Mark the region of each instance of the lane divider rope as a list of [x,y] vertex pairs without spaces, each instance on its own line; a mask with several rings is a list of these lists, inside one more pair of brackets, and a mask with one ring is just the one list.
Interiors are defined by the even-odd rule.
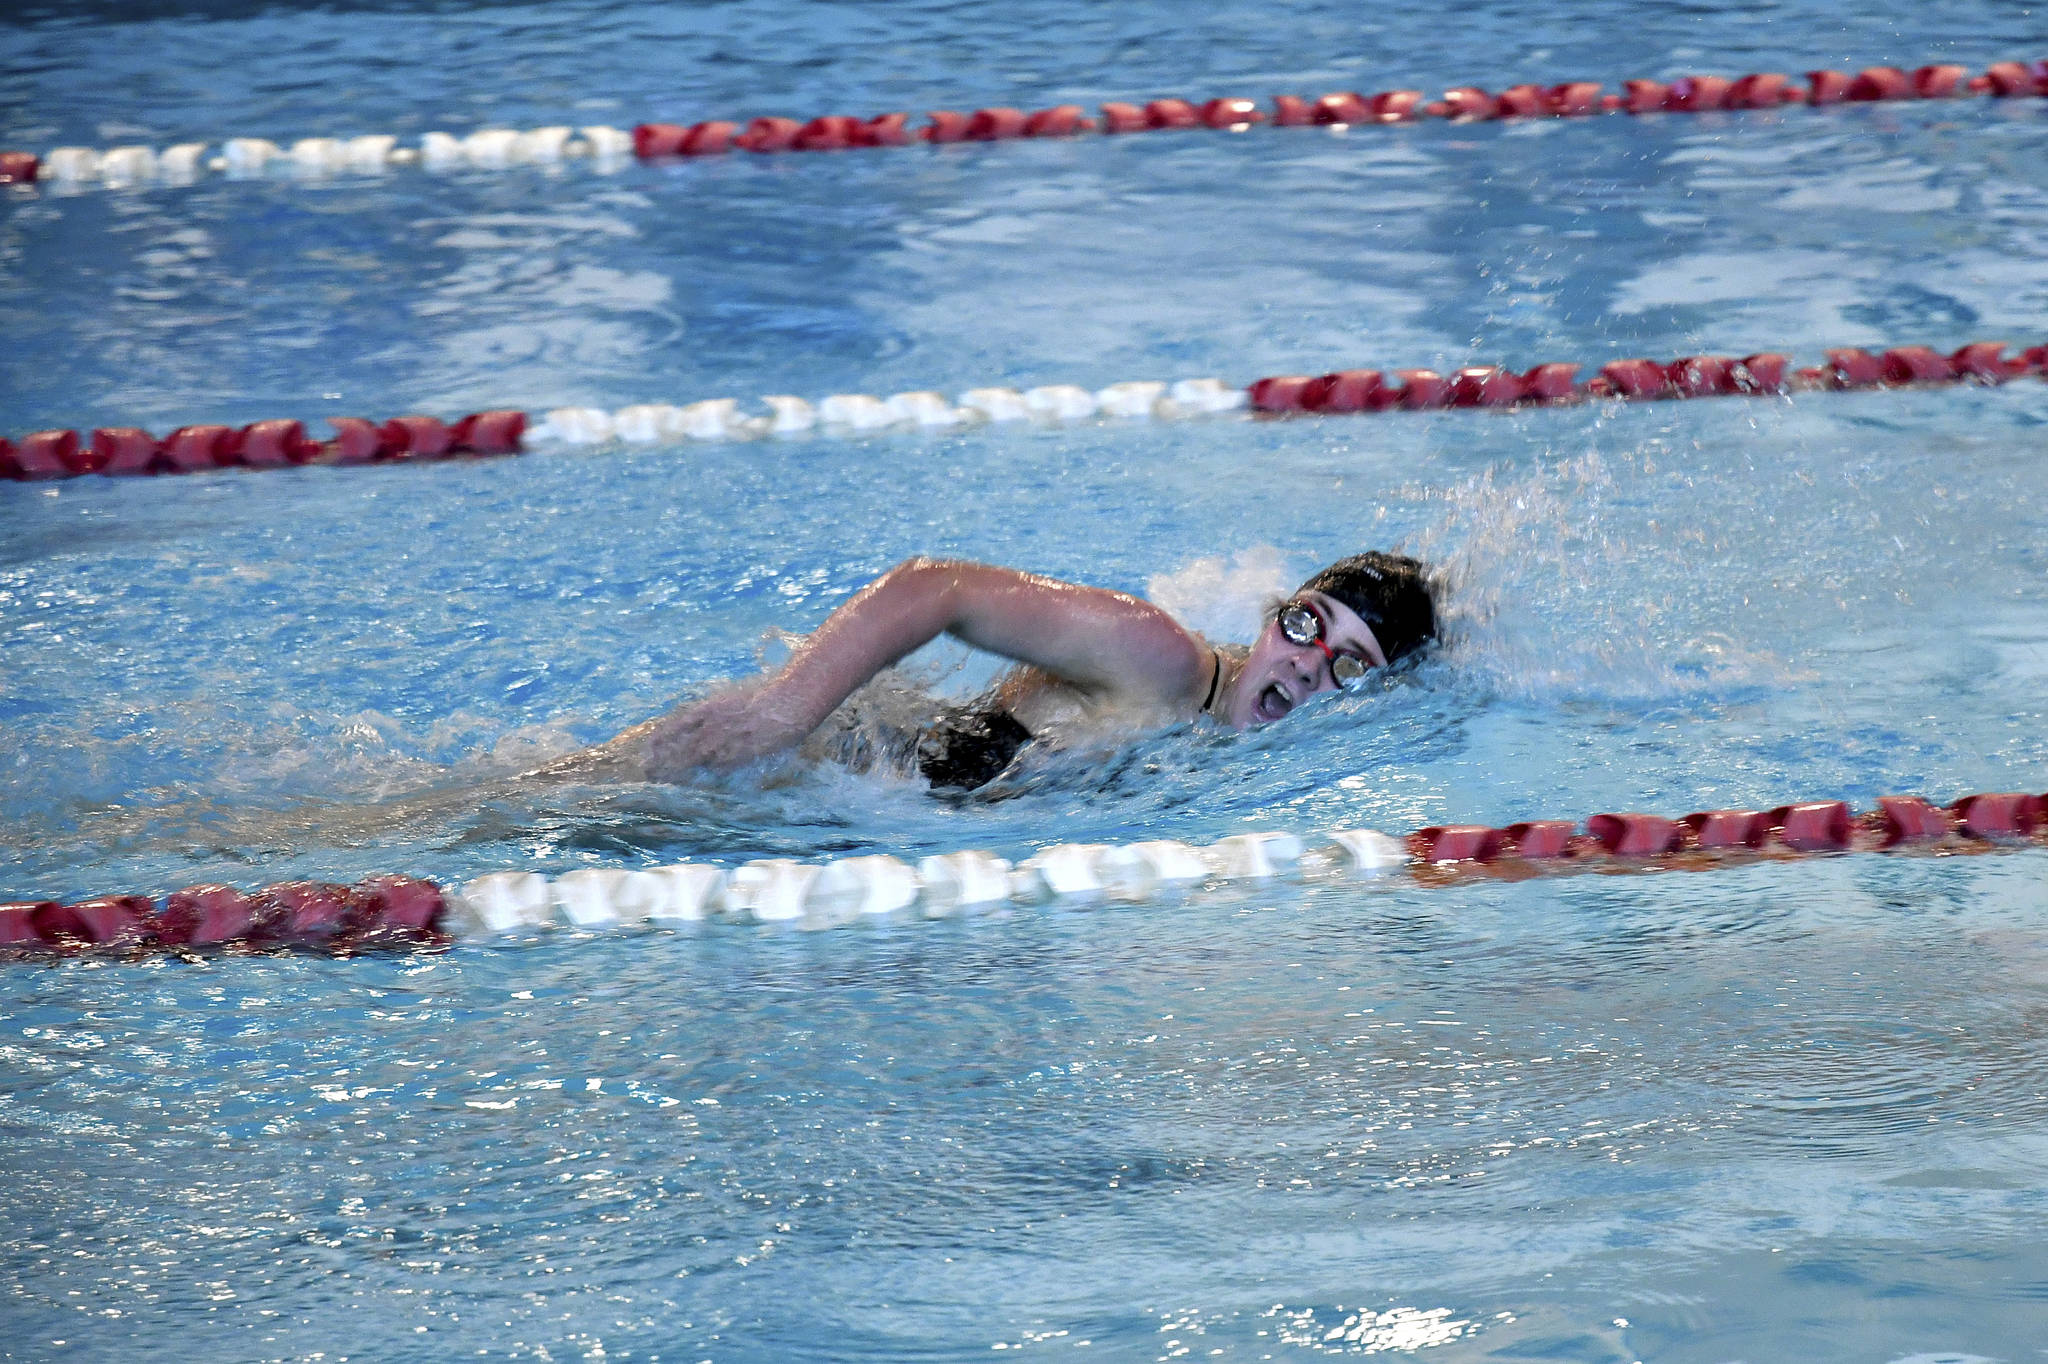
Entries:
[[162,898],[117,893],[70,903],[26,900],[0,904],[0,954],[31,958],[94,952],[314,950],[338,953],[445,945],[453,939],[500,938],[562,927],[589,932],[723,920],[825,927],[913,911],[929,918],[1004,904],[1140,900],[1231,882],[1402,875],[1421,887],[1579,871],[1699,870],[1817,854],[1900,850],[1952,854],[2048,844],[2048,795],[1979,792],[1940,807],[1912,796],[1883,796],[1875,810],[1857,814],[1843,800],[1798,802],[1767,810],[1710,810],[1674,818],[1637,812],[1594,814],[1583,821],[1531,820],[1503,826],[1435,825],[1398,839],[1370,829],[1338,829],[1314,844],[1286,831],[1232,835],[1204,848],[1172,840],[1050,846],[1015,864],[983,849],[931,855],[914,864],[880,853],[813,863],[779,857],[731,867],[689,862],[646,870],[585,868],[550,877],[520,870],[486,873],[454,889],[409,876],[376,876],[352,886],[295,880],[247,893],[218,883],[188,886]]
[[1973,342],[1946,354],[1925,346],[1829,349],[1823,366],[1795,367],[1783,353],[1614,360],[1582,382],[1575,363],[1543,363],[1521,372],[1494,366],[1468,367],[1446,374],[1431,369],[1345,370],[1319,375],[1269,376],[1237,389],[1216,378],[1119,382],[1093,391],[1074,385],[972,388],[953,400],[935,391],[833,395],[815,402],[793,395],[765,395],[766,414],[743,412],[737,399],[549,410],[536,422],[519,409],[472,413],[451,423],[418,414],[379,422],[351,417],[326,418],[334,436],[316,441],[298,419],[267,419],[243,427],[193,424],[159,438],[140,428],[52,429],[0,440],[0,478],[26,480],[200,472],[219,469],[408,462],[458,455],[503,455],[533,448],[742,440],[816,432],[839,435],[1010,422],[1070,423],[1101,418],[1177,421],[1249,409],[1263,415],[1372,413],[1460,408],[1513,408],[1594,401],[1650,401],[1976,383],[1997,386],[2030,375],[2048,378],[2048,344],[2008,357],[2004,342]]
[[1590,81],[1513,85],[1495,95],[1477,86],[1454,87],[1435,100],[1416,90],[1273,97],[1270,112],[1246,97],[1103,103],[1096,118],[1074,103],[1030,112],[1009,107],[932,111],[918,127],[904,111],[865,117],[832,115],[803,120],[778,116],[702,121],[689,126],[648,121],[628,132],[607,126],[480,130],[463,137],[428,131],[415,148],[388,134],[305,137],[285,148],[268,139],[236,137],[219,144],[189,141],[159,150],[141,144],[102,149],[68,146],[46,152],[0,151],[0,183],[123,186],[155,181],[189,183],[210,172],[252,178],[276,167],[309,177],[380,173],[392,165],[420,165],[429,169],[502,169],[584,158],[612,170],[631,161],[697,157],[740,151],[764,154],[1207,128],[1242,132],[1257,124],[1345,128],[1440,119],[1458,122],[1613,114],[1691,113],[1887,101],[2048,96],[2048,61],[1999,61],[1974,76],[1961,65],[1809,71],[1804,82],[1781,73],[1684,77],[1668,82],[1631,79],[1618,94]]

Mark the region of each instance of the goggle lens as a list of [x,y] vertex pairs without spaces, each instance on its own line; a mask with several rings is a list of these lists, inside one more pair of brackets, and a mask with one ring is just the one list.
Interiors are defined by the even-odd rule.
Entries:
[[1293,602],[1284,607],[1279,616],[1279,623],[1286,638],[1296,646],[1307,646],[1318,642],[1322,639],[1323,627],[1320,618],[1305,605],[1299,602]]
[[1277,619],[1284,637],[1297,646],[1317,645],[1329,660],[1333,679],[1343,688],[1364,680],[1370,664],[1354,655],[1333,651],[1324,640],[1325,629],[1322,617],[1303,601],[1293,601],[1284,606]]

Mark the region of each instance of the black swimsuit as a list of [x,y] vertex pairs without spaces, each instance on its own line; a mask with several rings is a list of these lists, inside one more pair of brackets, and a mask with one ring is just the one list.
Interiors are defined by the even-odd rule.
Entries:
[[[987,784],[1009,767],[1020,750],[1035,737],[1010,711],[999,706],[981,708],[965,707],[947,711],[919,731],[916,748],[917,767],[935,789],[971,790]],[[1221,677],[1221,655],[1212,648],[1213,669],[1211,683],[1201,709],[1206,712],[1215,700]]]
[[1033,739],[1031,732],[1006,709],[992,707],[985,709],[962,708],[943,713],[919,733],[916,751],[918,768],[934,789],[949,788],[971,790],[987,784],[1009,766],[1019,751]]

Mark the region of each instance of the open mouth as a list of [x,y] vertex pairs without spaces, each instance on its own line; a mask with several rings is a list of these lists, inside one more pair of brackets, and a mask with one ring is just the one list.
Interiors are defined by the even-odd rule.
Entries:
[[1263,721],[1277,720],[1288,714],[1296,704],[1292,697],[1277,682],[1269,684],[1260,694],[1254,712]]

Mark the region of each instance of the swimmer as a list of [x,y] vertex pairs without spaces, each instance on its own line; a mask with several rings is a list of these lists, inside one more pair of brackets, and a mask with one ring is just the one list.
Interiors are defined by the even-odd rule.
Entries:
[[[464,840],[510,835],[531,818],[531,803],[558,786],[688,782],[695,773],[730,769],[792,749],[860,771],[883,767],[945,791],[970,791],[997,779],[1025,749],[1111,743],[1201,717],[1240,731],[1282,718],[1316,695],[1351,685],[1418,652],[1437,635],[1435,603],[1423,566],[1408,557],[1369,552],[1330,565],[1269,612],[1251,645],[1212,645],[1148,601],[1130,595],[977,563],[914,558],[881,576],[839,607],[775,670],[678,707],[597,747],[577,751],[513,777],[432,787],[385,797],[368,806],[309,799],[284,810],[162,806],[109,812],[92,823],[97,838],[163,839],[168,846],[246,858],[252,846],[289,851],[307,844],[364,846],[407,828],[410,837],[446,837],[453,826]],[[943,633],[1016,662],[980,699],[951,705],[901,685],[869,687],[876,675]]]
[[[531,775],[555,779],[677,782],[700,770],[726,771],[807,743],[858,771],[882,763],[924,776],[935,789],[976,789],[1006,770],[1023,747],[1052,735],[1157,728],[1202,717],[1238,730],[1279,720],[1315,695],[1349,686],[1421,650],[1437,633],[1433,593],[1420,563],[1404,556],[1373,552],[1345,558],[1311,577],[1275,610],[1250,646],[1213,645],[1138,597],[987,564],[914,557],[881,576],[835,610],[780,668],[631,728],[600,747],[568,756]],[[1017,663],[981,700],[876,734],[843,704],[881,672],[942,633]]]

